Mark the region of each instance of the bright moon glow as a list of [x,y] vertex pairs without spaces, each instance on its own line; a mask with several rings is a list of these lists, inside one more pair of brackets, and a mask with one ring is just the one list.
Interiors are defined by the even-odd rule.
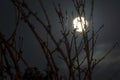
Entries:
[[76,31],[81,32],[83,31],[81,30],[85,30],[85,25],[87,28],[88,24],[87,19],[86,21],[84,17],[81,17],[81,19],[78,17],[74,19],[73,21],[74,29],[76,29]]

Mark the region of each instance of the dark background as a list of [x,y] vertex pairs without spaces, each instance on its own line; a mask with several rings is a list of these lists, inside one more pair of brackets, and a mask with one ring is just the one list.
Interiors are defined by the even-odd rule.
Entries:
[[[95,0],[94,15],[94,21],[95,29],[98,29],[103,23],[105,26],[100,33],[100,37],[99,37],[97,46],[96,47],[96,57],[98,57],[98,58],[103,55],[103,52],[109,49],[116,41],[119,43],[120,43],[120,0]],[[120,80],[120,47],[117,46],[111,53],[112,54],[108,55],[106,59],[97,66],[95,70],[93,75],[95,80]],[[43,65],[44,63],[44,59],[42,54],[39,54],[40,52],[43,53],[42,52],[39,48],[39,46],[33,35],[29,29],[25,24],[21,22],[21,27],[18,32],[19,35],[23,35],[24,39],[24,46],[23,44],[24,50],[24,55],[25,57],[29,62],[31,66],[36,66],[44,69],[45,65]],[[11,1],[9,0],[1,0],[0,3],[0,32],[4,33],[4,34],[6,38],[10,36],[10,34],[14,31],[15,25],[15,18],[14,7]],[[46,9],[47,9],[51,19],[54,26],[58,24],[54,23],[55,19],[56,21],[56,15],[50,0],[44,0],[44,4]],[[61,3],[63,10],[67,10],[68,12],[69,13],[75,10],[71,1],[72,0],[55,0],[53,1]],[[40,15],[42,15],[44,14],[40,11],[39,11],[39,7],[40,7],[37,0],[27,0],[27,1],[30,6],[34,11],[40,12]],[[89,17],[89,11],[90,5],[91,4],[87,3],[86,11]],[[40,30],[40,35],[44,35],[45,33]],[[40,16],[41,17],[44,21],[44,17]],[[53,30],[56,31],[57,27]],[[69,14],[69,18],[71,19],[71,17]],[[58,35],[55,36],[59,37]]]

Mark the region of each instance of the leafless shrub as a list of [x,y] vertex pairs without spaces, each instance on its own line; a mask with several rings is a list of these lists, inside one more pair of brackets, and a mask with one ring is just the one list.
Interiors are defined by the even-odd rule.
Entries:
[[[94,58],[95,49],[96,41],[98,37],[99,32],[103,27],[104,25],[101,26],[98,30],[99,31],[94,31],[93,18],[94,4],[94,0],[91,0],[91,5],[90,20],[89,24],[92,26],[88,26],[91,28],[91,32],[87,27],[85,23],[85,29],[84,31],[82,27],[82,33],[79,33],[83,36],[79,36],[76,31],[76,30],[77,29],[69,31],[68,29],[67,31],[65,19],[66,21],[68,19],[67,15],[67,11],[66,10],[66,15],[63,14],[63,11],[59,3],[57,6],[53,1],[53,6],[55,10],[59,20],[61,29],[61,33],[60,33],[62,37],[58,41],[52,32],[52,28],[55,28],[51,24],[49,17],[51,15],[47,14],[47,10],[45,8],[43,2],[42,4],[42,0],[39,0],[40,6],[43,12],[47,22],[47,26],[42,20],[34,11],[32,11],[25,0],[11,0],[16,9],[16,28],[15,30],[9,39],[5,39],[2,33],[0,33],[0,50],[1,48],[0,57],[0,80],[3,80],[7,74],[7,78],[9,76],[11,80],[43,80],[66,80],[65,76],[61,76],[58,65],[55,60],[54,55],[55,53],[59,55],[60,56],[56,58],[60,58],[60,60],[64,61],[69,72],[68,73],[68,80],[92,80],[92,77],[93,71],[96,65],[99,63],[116,47],[117,43],[115,43],[111,49],[100,59],[99,60]],[[46,75],[42,75],[37,68],[31,68],[27,62],[24,58],[22,54],[23,54],[22,48],[16,49],[15,45],[16,43],[16,38],[15,40],[17,30],[19,23],[20,20],[23,20],[27,25],[30,29],[38,41],[41,49],[43,50],[45,58],[46,58],[47,62],[47,64],[46,64],[48,68],[46,70]],[[55,46],[55,48],[53,49],[51,49],[49,44],[48,43],[49,38],[47,41],[42,38],[35,29],[35,24],[34,26],[30,19],[31,16],[34,17],[37,22],[40,23],[45,30],[47,34],[47,35],[52,41]],[[73,3],[76,10],[77,14],[80,18],[81,21],[81,16],[82,16],[86,19],[85,7],[86,5],[85,0],[72,0]],[[26,70],[24,74],[24,76],[22,76],[19,65],[19,61],[22,61],[25,65],[26,66]],[[64,44],[64,47],[66,51],[63,50],[63,45],[61,44]],[[68,36],[72,36],[70,40]],[[24,38],[20,37],[20,41],[21,40]],[[82,65],[87,64],[84,66]],[[81,55],[85,54],[84,55],[84,56]],[[81,38],[80,40],[78,39]]]

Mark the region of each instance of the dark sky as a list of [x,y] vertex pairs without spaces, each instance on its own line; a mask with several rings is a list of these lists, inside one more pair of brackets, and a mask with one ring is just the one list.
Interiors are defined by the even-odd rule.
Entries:
[[[101,56],[103,52],[110,48],[116,41],[120,44],[120,0],[95,0],[94,19],[94,20],[95,29],[97,29],[103,24],[105,25],[100,34],[100,35],[97,46],[96,45],[97,53],[97,57]],[[98,66],[96,67],[99,69],[95,70],[94,78],[97,80],[120,80],[120,47],[116,47],[108,57]],[[22,23],[21,26],[23,27],[18,31],[22,33],[24,37],[24,48],[25,48],[24,52],[27,53],[25,56],[31,64],[32,66],[43,67],[45,66],[41,64],[44,64],[42,60],[38,60],[43,56],[38,53],[42,51],[40,49],[39,51],[39,46],[37,42],[34,38],[35,38],[26,25]],[[15,27],[15,21],[13,4],[9,1],[11,0],[1,0],[0,5],[0,32],[3,32],[7,38],[8,37],[10,36],[10,33],[12,33]],[[74,11],[73,5],[71,2],[71,0],[53,0],[56,2],[60,2],[63,8],[69,12]],[[53,7],[49,0],[43,0],[45,4],[47,10],[50,15],[50,17],[52,20],[53,21],[57,19],[54,17],[55,13],[54,15],[55,11],[54,12]],[[33,10],[38,11],[43,15],[43,13],[39,11],[38,7],[40,7],[37,1],[33,0],[27,0],[30,6]],[[88,6],[86,8],[86,12],[89,12],[89,3]],[[45,34],[44,32],[39,35],[43,35]],[[54,24],[54,22],[52,22],[54,26],[58,24]]]

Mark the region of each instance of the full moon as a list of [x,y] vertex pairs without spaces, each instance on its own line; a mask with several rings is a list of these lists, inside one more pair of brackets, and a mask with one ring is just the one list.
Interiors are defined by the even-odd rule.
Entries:
[[81,20],[80,17],[76,17],[73,21],[74,30],[75,28],[77,32],[83,32],[81,31],[85,30],[85,26],[89,26],[88,25],[87,19],[86,21],[84,17],[81,17]]

